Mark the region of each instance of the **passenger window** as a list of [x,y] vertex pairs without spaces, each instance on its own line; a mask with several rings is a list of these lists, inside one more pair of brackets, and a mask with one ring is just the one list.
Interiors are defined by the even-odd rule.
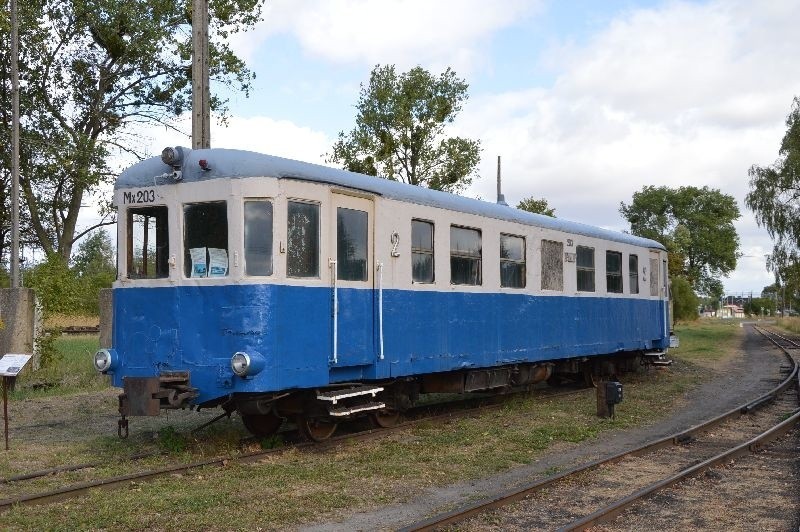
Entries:
[[577,248],[577,291],[595,292],[595,273],[594,248],[579,246]]
[[192,278],[209,277],[223,277],[228,275],[228,238],[227,205],[225,201],[189,204],[184,205],[184,255],[185,275]]
[[250,200],[244,202],[244,239],[245,273],[252,276],[268,276],[273,274],[273,207],[272,202],[265,200]]
[[606,251],[606,267],[607,293],[623,293],[622,272],[622,253],[613,251]]
[[638,256],[633,254],[629,256],[629,276],[630,294],[639,294],[638,263]]
[[127,224],[127,277],[131,279],[143,279],[164,278],[169,276],[168,259],[168,236],[167,207],[163,206],[141,208],[128,209]]
[[287,274],[291,277],[319,277],[319,204],[294,201],[288,201],[287,230]]
[[554,241],[543,240],[541,250],[541,286],[542,290],[546,290],[563,291],[563,243]]
[[505,234],[500,234],[500,281],[501,287],[518,288],[524,288],[526,284],[526,276],[525,241],[524,237]]
[[345,208],[337,207],[337,280],[366,281],[367,277],[368,216],[367,212]]
[[412,222],[412,281],[418,283],[434,283],[434,255],[433,251],[434,233],[434,224],[431,222],[413,219]]
[[658,258],[650,258],[650,296],[658,296],[659,276],[658,272],[659,268],[659,262]]
[[451,283],[458,285],[482,285],[482,253],[481,234],[479,230],[455,226],[451,226],[450,236],[451,244]]

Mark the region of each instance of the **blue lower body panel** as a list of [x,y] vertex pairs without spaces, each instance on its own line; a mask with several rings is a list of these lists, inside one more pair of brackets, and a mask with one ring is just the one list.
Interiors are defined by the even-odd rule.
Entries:
[[[499,293],[475,293],[387,290],[383,292],[383,359],[381,353],[377,291],[339,288],[338,341],[334,350],[332,292],[329,288],[274,285],[233,285],[208,287],[123,288],[114,290],[114,321],[113,344],[120,359],[113,372],[113,384],[120,387],[124,376],[148,377],[171,371],[189,371],[192,386],[199,389],[198,404],[237,392],[263,392],[322,386],[337,382],[366,379],[380,379],[489,366],[560,359],[666,347],[669,341],[665,325],[665,302],[657,300],[618,298],[551,296]],[[237,351],[259,354],[266,362],[262,372],[245,379],[233,375],[229,358]]]

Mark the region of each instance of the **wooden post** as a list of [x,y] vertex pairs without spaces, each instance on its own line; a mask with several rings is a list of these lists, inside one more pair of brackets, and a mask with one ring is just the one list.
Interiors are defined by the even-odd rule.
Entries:
[[8,422],[7,395],[8,381],[9,377],[3,375],[3,404],[4,426],[5,446],[5,450],[8,451],[9,449]]
[[193,84],[192,99],[192,149],[199,149],[210,148],[210,98],[209,75],[209,39],[208,35],[209,15],[208,10],[209,0],[193,0],[192,23],[193,59],[192,68],[192,80]]
[[597,416],[601,418],[608,418],[613,416],[610,410],[607,402],[606,391],[606,381],[600,381],[596,383],[597,412]]

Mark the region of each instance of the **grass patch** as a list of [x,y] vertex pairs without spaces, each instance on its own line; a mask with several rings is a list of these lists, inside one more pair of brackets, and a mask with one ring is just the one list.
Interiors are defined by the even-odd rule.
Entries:
[[786,330],[796,334],[800,334],[800,318],[796,317],[790,317],[786,318],[781,318],[777,319],[777,325],[782,328]]
[[10,399],[17,400],[101,390],[109,387],[108,377],[98,374],[93,365],[93,356],[99,347],[99,338],[95,335],[79,335],[77,336],[62,336],[55,339],[55,347],[61,355],[57,361],[51,366],[34,371],[27,369],[18,377],[15,389],[10,395]]
[[[598,419],[595,415],[595,395],[591,390],[572,396],[549,399],[518,397],[480,416],[456,420],[445,424],[427,422],[376,441],[352,442],[321,452],[292,449],[250,465],[230,464],[132,486],[125,492],[94,492],[83,498],[61,504],[13,508],[4,515],[4,525],[11,528],[124,529],[154,528],[207,529],[283,529],[315,519],[333,519],[345,510],[368,509],[379,504],[399,503],[417,497],[428,488],[486,476],[541,459],[543,451],[564,449],[597,437],[605,431],[650,423],[682,406],[685,392],[715,375],[719,364],[732,357],[743,331],[736,322],[703,320],[676,328],[682,347],[669,353],[676,363],[668,369],[654,369],[624,376],[625,401],[617,407],[616,419]],[[219,452],[235,451],[241,434],[234,424],[221,424],[197,436],[188,436],[169,430],[149,439],[133,435],[125,444],[106,437],[98,451],[131,453],[139,446],[169,447],[165,442],[181,439],[180,457],[174,454],[158,460],[191,460]]]

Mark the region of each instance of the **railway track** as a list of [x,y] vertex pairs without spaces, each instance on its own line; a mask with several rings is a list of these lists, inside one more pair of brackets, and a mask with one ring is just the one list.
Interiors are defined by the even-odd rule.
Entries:
[[[403,531],[434,530],[459,523],[459,528],[480,528],[488,523],[496,526],[503,516],[486,517],[487,513],[498,510],[514,515],[514,524],[524,529],[538,528],[568,530],[582,530],[611,520],[635,504],[663,489],[734,459],[763,449],[770,442],[791,430],[800,423],[800,410],[797,397],[790,389],[800,386],[797,361],[792,353],[799,353],[800,343],[780,334],[753,327],[782,351],[787,358],[786,377],[779,385],[767,393],[724,414],[687,430],[624,452],[571,469],[550,477],[534,481],[509,491],[404,527]],[[483,517],[486,521],[470,523],[469,519],[479,520]],[[512,510],[508,507],[525,500]]]
[[[231,463],[245,464],[259,462],[268,456],[283,453],[295,449],[328,449],[349,442],[381,437],[395,431],[408,429],[419,423],[435,421],[446,422],[479,415],[490,409],[500,408],[511,398],[534,394],[525,390],[506,394],[426,404],[412,408],[405,414],[409,419],[393,427],[359,430],[333,437],[323,442],[303,441],[298,431],[292,428],[281,434],[288,444],[281,447],[240,455],[234,455],[178,464],[116,476],[78,482],[54,489],[0,499],[0,513],[16,505],[28,505],[52,503],[80,496],[92,490],[118,488],[132,483],[145,481],[207,467],[221,467]],[[66,473],[92,469],[102,466],[105,462],[95,462],[61,466],[0,479],[0,485],[14,485],[23,482]],[[566,391],[533,395],[538,399],[549,400],[586,392],[591,388],[581,388]],[[159,452],[137,454],[127,459],[132,462],[164,454]],[[255,440],[247,437],[243,442]]]

